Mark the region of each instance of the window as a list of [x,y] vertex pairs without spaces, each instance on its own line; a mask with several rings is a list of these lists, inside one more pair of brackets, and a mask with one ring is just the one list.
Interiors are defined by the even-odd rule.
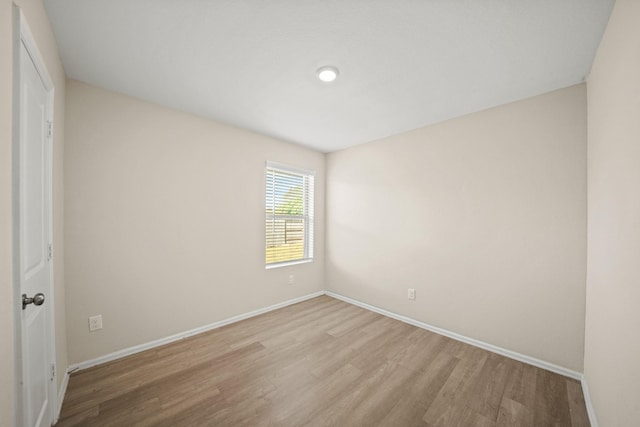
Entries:
[[313,260],[314,201],[314,172],[295,168],[288,166],[267,161],[265,177],[266,184],[265,201],[265,220],[266,254],[265,259],[267,268]]

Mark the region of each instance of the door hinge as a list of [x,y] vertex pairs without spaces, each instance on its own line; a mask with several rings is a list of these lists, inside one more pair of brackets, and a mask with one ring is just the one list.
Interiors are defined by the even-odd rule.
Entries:
[[47,261],[51,261],[52,257],[52,245],[50,242],[48,245],[48,250]]
[[47,137],[50,138],[52,137],[53,132],[52,128],[53,124],[52,121],[48,120],[47,123]]
[[51,364],[51,376],[50,380],[52,381],[54,380],[56,375],[56,371],[55,364]]

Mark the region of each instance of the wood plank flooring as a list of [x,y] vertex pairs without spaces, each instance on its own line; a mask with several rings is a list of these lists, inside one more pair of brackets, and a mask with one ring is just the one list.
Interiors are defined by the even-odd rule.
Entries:
[[589,426],[580,382],[429,332],[326,296],[304,302],[106,364],[72,374],[58,426],[422,426],[426,427],[447,426]]

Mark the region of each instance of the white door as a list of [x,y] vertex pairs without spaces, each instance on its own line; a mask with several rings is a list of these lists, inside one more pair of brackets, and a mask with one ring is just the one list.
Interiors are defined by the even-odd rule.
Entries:
[[49,122],[51,115],[49,97],[53,95],[47,88],[25,45],[20,42],[19,115],[18,186],[19,198],[18,225],[19,235],[19,280],[23,303],[21,315],[22,353],[22,396],[23,422],[25,426],[50,426],[53,419],[51,384],[53,380],[51,342],[51,306],[50,302],[51,284],[51,251],[50,247],[51,189]]

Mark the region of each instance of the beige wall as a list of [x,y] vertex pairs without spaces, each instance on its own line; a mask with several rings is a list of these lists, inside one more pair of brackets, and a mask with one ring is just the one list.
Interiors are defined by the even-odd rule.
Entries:
[[[640,199],[638,195],[640,139],[640,33],[640,3],[630,0],[618,0],[589,79],[589,236],[586,325],[586,341],[583,345],[586,205],[585,128],[585,89],[580,85],[328,155],[326,282],[330,290],[496,345],[580,371],[584,344],[584,370],[601,426],[630,426],[640,423],[640,347],[637,342],[640,265]],[[66,320],[69,324],[69,361],[75,363],[324,288],[324,158],[322,154],[71,81],[65,91],[64,73],[41,1],[16,1],[23,9],[56,86],[54,168],[55,288],[58,373],[67,367]],[[280,161],[318,170],[316,261],[312,264],[266,271],[263,267],[262,209],[264,160]],[[11,239],[12,1],[0,0],[0,343],[0,376],[5,384],[14,384],[13,308]],[[11,387],[0,387],[0,426],[12,425],[15,397]],[[105,329],[88,334],[87,316],[103,313]],[[417,289],[416,302],[405,299],[408,287]],[[66,300],[63,239],[67,240]],[[287,285],[288,274],[296,274],[296,285]],[[65,92],[68,118],[65,154]],[[64,206],[63,157],[67,182]]]
[[[65,165],[66,191],[65,195],[69,358],[72,363],[82,362],[118,350],[151,341],[323,289],[324,276],[324,155],[319,153],[225,125],[147,103],[75,81],[68,81]],[[313,263],[269,270],[264,269],[264,169],[267,159],[316,170],[316,222],[315,259]],[[104,316],[104,330],[88,333],[87,317],[96,313]],[[295,274],[295,285],[288,285],[288,274]]]
[[598,51],[588,82],[589,123],[588,158],[589,174],[587,307],[586,316],[585,375],[600,426],[640,426],[640,259],[640,1],[617,0],[605,34]]
[[[579,85],[327,155],[327,253],[326,283],[329,290],[427,323],[577,371],[583,370],[586,238],[586,86]],[[416,301],[407,300],[407,288],[416,288]]]
[[0,426],[8,426],[12,424],[14,403],[15,378],[14,373],[14,349],[13,316],[14,317],[12,263],[12,180],[11,176],[12,164],[12,134],[11,130],[12,116],[12,20],[11,1],[3,0],[0,3],[0,344],[0,375],[3,385],[0,389]]
[[[12,185],[11,175],[12,171],[12,134],[11,130],[13,81],[12,72],[13,62],[12,33],[13,29],[12,2],[7,0],[0,0],[0,7],[0,264],[0,352],[0,375],[3,385],[0,389],[0,426],[11,425],[14,414],[14,374],[14,343],[13,322],[14,310],[17,306],[12,288],[12,203],[11,199]],[[23,11],[55,87],[54,128],[53,214],[54,218],[54,295],[56,306],[55,318],[56,326],[56,347],[58,379],[59,387],[67,367],[65,313],[65,296],[63,236],[63,172],[65,105],[65,74],[59,58],[56,44],[42,2],[38,0],[21,0],[15,2]]]

